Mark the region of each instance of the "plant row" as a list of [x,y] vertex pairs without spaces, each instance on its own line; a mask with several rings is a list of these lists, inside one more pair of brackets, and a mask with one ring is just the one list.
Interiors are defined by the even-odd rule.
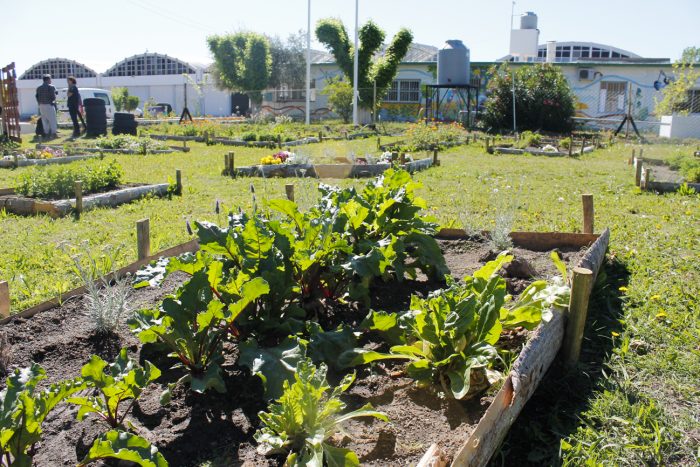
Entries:
[[120,185],[123,177],[123,168],[114,160],[85,160],[66,165],[42,166],[31,167],[17,176],[15,184],[15,192],[25,196],[43,199],[63,199],[75,196],[75,181],[82,181],[82,189],[84,194],[89,194],[107,191]]

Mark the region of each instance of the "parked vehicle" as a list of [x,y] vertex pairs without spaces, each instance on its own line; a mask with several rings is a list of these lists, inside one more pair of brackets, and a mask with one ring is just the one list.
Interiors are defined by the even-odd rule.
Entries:
[[[83,101],[88,98],[97,98],[102,99],[105,103],[107,118],[113,118],[116,111],[110,90],[108,90],[93,88],[78,88]],[[57,103],[59,114],[68,117],[67,100],[67,88],[58,89]]]

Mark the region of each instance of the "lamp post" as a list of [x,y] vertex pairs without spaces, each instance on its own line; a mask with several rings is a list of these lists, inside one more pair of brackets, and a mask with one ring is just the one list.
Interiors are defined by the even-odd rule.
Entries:
[[[513,129],[514,133],[517,133],[516,116],[516,105],[515,82],[515,70],[513,67],[512,72],[512,97],[513,125]],[[510,33],[511,41],[512,43],[512,39],[513,21],[514,15],[515,1],[512,2]]]
[[353,88],[353,125],[358,125],[358,28],[359,0],[355,0],[355,28],[354,51],[354,60],[353,79],[354,83]]
[[311,22],[311,0],[308,0],[307,15],[307,43],[306,66],[306,110],[305,121],[306,125],[310,125],[310,92],[311,70],[311,36],[310,32]]

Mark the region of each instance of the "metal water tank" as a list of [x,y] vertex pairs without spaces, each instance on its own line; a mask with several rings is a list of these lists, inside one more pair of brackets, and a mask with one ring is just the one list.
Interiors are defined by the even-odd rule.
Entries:
[[445,85],[452,84],[461,85],[465,85],[470,83],[470,53],[468,48],[463,44],[461,40],[447,40],[445,45],[438,53],[437,67],[438,71],[438,85]]
[[520,23],[520,29],[537,29],[538,19],[537,15],[533,12],[527,12],[521,16]]

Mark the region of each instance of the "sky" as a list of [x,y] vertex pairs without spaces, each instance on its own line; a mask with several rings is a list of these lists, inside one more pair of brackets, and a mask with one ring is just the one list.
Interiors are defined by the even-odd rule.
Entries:
[[[204,64],[212,61],[206,43],[206,36],[248,30],[282,37],[307,28],[307,0],[121,0],[109,2],[102,0],[0,0],[0,8],[4,18],[0,39],[0,66],[15,61],[20,73],[39,61],[56,57],[73,59],[101,72],[124,58],[149,51],[165,54],[187,61]],[[686,46],[700,46],[700,0],[520,0],[515,3],[515,27],[519,24],[519,15],[527,11],[535,12],[539,16],[540,44],[550,40],[595,42],[615,46],[646,57],[677,59]],[[371,18],[391,36],[403,26],[412,30],[415,42],[442,47],[446,39],[461,39],[470,50],[472,61],[493,61],[508,53],[512,1],[506,0],[359,0],[359,24]],[[352,39],[354,32],[355,2],[351,0],[311,0],[312,32],[317,19],[336,16],[344,21]],[[322,49],[320,44],[313,42],[312,47]]]

